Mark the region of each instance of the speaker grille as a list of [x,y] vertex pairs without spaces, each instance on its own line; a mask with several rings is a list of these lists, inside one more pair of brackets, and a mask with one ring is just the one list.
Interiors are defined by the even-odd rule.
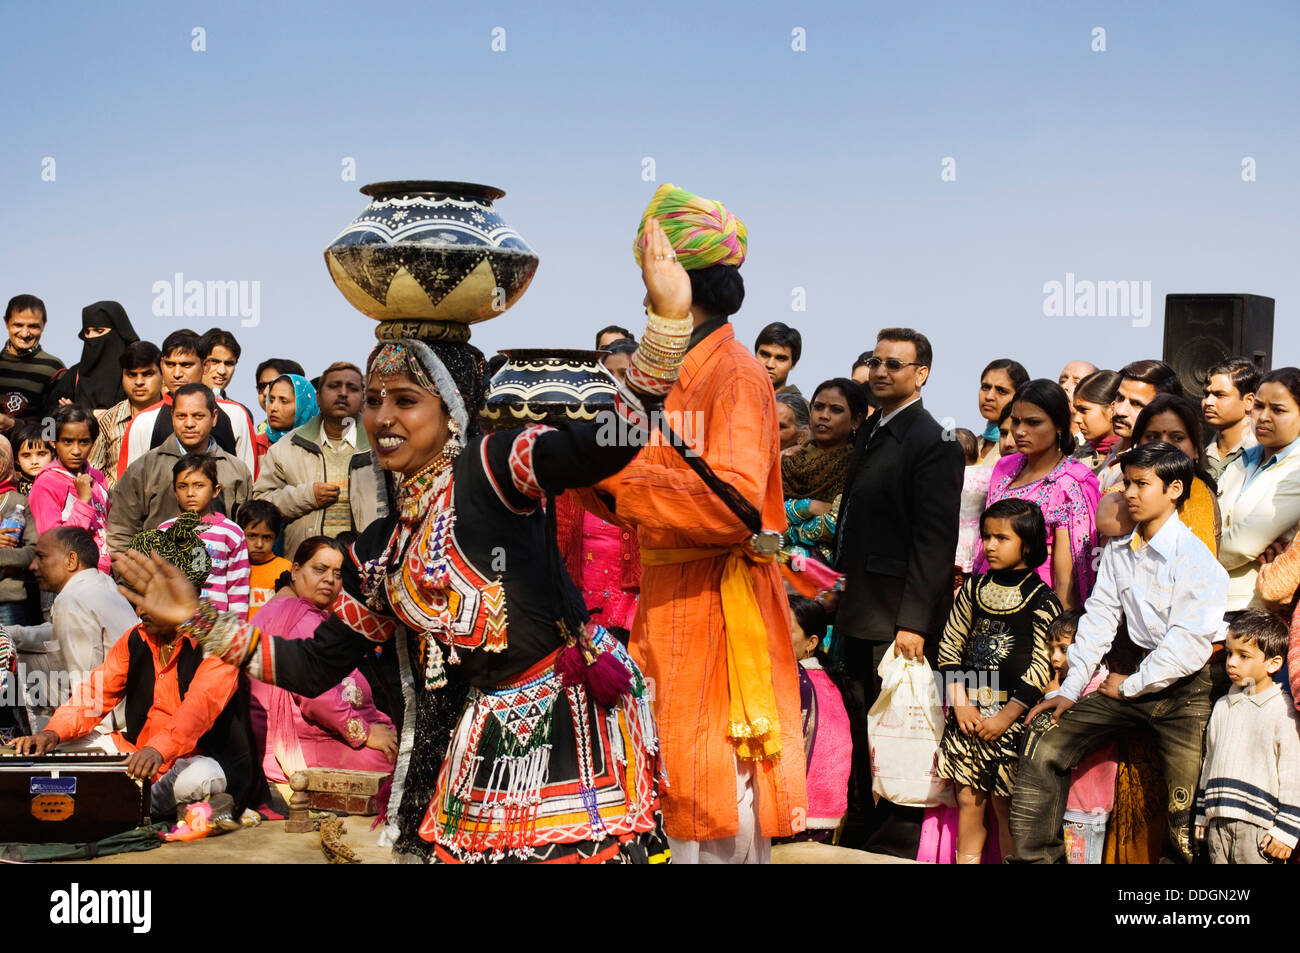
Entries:
[[1178,344],[1172,355],[1171,365],[1180,377],[1186,396],[1197,401],[1203,393],[1207,377],[1206,370],[1211,366],[1233,355],[1223,340],[1207,336],[1197,336]]
[[1242,357],[1252,361],[1264,372],[1271,367],[1274,306],[1274,299],[1259,294],[1170,294],[1166,296],[1163,341],[1163,359],[1175,369],[1188,396],[1196,399],[1202,394],[1207,370],[1210,365],[1231,357]]

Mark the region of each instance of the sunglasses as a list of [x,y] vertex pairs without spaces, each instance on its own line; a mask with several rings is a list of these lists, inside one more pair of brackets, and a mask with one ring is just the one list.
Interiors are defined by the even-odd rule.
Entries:
[[915,362],[902,362],[894,358],[882,359],[874,356],[865,360],[865,366],[872,370],[879,368],[882,364],[890,372],[896,372],[900,370],[904,367],[913,366],[920,367],[925,365]]

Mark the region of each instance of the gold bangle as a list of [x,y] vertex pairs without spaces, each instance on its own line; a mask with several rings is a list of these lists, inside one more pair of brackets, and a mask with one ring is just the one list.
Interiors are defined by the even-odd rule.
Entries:
[[681,318],[667,318],[657,314],[648,307],[646,309],[647,329],[675,335],[674,336],[685,333],[688,337],[692,329],[693,321],[689,313]]
[[631,363],[657,376],[673,376],[678,372],[681,362],[668,360],[659,361],[650,359],[648,356],[638,359],[635,354]]
[[679,374],[679,368],[658,368],[649,366],[642,364],[634,364],[635,367],[647,376],[660,380],[669,381],[676,380]]
[[641,363],[652,364],[656,366],[674,366],[681,363],[684,358],[685,349],[676,349],[667,351],[652,347],[639,348],[638,353],[644,352],[641,356]]
[[646,310],[646,329],[637,350],[632,355],[631,364],[637,376],[671,385],[678,377],[688,349],[694,321],[689,314],[679,318],[667,318],[655,313],[647,305]]
[[637,350],[644,349],[650,355],[658,358],[671,359],[673,356],[684,352],[685,348],[671,345],[666,346],[661,342],[657,340],[648,338],[644,338]]

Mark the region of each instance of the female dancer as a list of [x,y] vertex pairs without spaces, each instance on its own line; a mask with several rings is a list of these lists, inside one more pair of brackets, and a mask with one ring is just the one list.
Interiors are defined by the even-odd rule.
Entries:
[[[637,453],[637,439],[610,446],[598,424],[577,424],[558,430],[543,425],[479,436],[474,427],[483,377],[483,355],[469,345],[401,339],[376,347],[369,364],[363,421],[382,468],[401,475],[394,514],[376,521],[354,543],[344,564],[344,592],[311,639],[283,640],[200,603],[183,574],[133,553],[117,559],[133,603],[192,632],[209,652],[267,682],[304,695],[316,696],[356,668],[369,641],[397,640],[406,704],[386,835],[400,861],[647,862],[664,856],[658,809],[658,745],[644,681],[628,654],[601,628],[586,636],[586,613],[546,531],[542,497],[595,482],[620,470]],[[641,258],[650,316],[644,344],[634,357],[618,410],[634,432],[640,427],[636,393],[662,394],[673,386],[689,337],[690,282],[658,222],[650,221]]]

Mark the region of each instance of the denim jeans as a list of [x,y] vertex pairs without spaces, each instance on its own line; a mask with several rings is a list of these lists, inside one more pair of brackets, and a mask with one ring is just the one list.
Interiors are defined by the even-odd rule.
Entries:
[[1148,726],[1156,733],[1168,794],[1167,817],[1172,858],[1190,864],[1194,858],[1191,833],[1193,800],[1201,768],[1204,732],[1211,712],[1212,673],[1209,663],[1199,671],[1159,691],[1130,700],[1115,700],[1094,691],[1066,712],[1054,727],[1041,714],[1025,734],[1010,814],[1010,825],[1017,849],[1012,862],[1063,863],[1065,859],[1062,822],[1066,805],[1071,770],[1087,755],[1135,727]]

